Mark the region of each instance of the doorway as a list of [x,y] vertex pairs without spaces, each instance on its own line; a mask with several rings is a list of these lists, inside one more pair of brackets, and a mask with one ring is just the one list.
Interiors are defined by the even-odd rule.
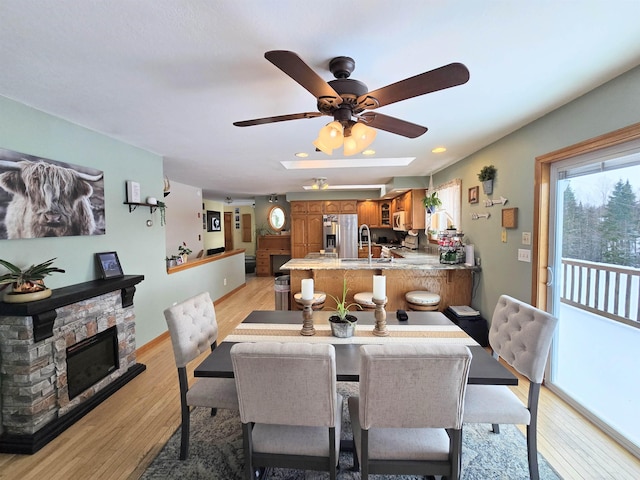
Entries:
[[[558,317],[559,322],[552,346],[545,384],[633,452],[640,453],[640,423],[635,400],[640,394],[640,385],[632,380],[636,376],[635,355],[640,338],[640,129],[637,125],[632,127],[638,138],[623,137],[623,141],[603,142],[604,136],[599,138],[600,147],[576,153],[581,145],[566,148],[567,155],[556,152],[537,159],[536,172],[536,220],[538,245],[536,249],[538,269],[534,278],[535,294],[540,306]],[[609,135],[618,140],[617,131]]]
[[233,234],[233,222],[232,213],[228,212],[224,212],[224,243],[225,251],[230,251],[234,249]]

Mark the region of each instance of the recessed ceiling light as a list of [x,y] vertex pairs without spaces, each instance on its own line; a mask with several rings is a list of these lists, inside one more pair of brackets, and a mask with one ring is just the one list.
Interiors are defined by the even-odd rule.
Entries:
[[363,155],[374,155],[376,153],[375,150],[367,149],[362,152]]
[[297,152],[299,153],[295,153],[295,156],[300,158],[304,158],[308,157],[308,153],[304,152]]
[[444,147],[437,147],[433,149],[432,148],[432,153],[442,153],[446,151],[447,149]]

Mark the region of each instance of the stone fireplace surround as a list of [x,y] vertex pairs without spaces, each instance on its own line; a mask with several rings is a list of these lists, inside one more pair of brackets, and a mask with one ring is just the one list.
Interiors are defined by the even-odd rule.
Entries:
[[[53,290],[51,298],[23,304],[0,303],[0,453],[34,453],[145,369],[143,364],[136,363],[135,322],[133,299],[136,284],[145,278],[140,275],[130,275],[119,278],[93,281]],[[66,353],[67,347],[106,330],[113,326],[117,327],[119,368],[71,400],[68,395]]]

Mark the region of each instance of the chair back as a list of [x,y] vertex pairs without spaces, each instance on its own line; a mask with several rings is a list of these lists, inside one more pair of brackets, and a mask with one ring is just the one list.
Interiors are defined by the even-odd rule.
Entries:
[[462,425],[464,398],[471,360],[471,354],[467,346],[454,344],[424,344],[406,345],[393,344],[389,345],[361,345],[359,418],[361,427],[366,430],[373,427],[390,428],[451,428],[460,429]]
[[176,362],[178,368],[182,368],[205,351],[211,351],[211,345],[216,343],[218,332],[218,327],[213,303],[208,292],[202,292],[164,310],[164,314],[169,330]]
[[231,355],[238,394],[240,415],[242,423],[250,422],[285,425],[335,427],[337,391],[336,383],[335,348],[329,344],[289,343],[260,342],[258,343],[238,343],[231,348]]
[[507,295],[502,295],[498,301],[493,314],[489,335],[489,342],[493,351],[519,372],[535,383],[541,383],[542,381],[553,334],[557,324],[557,319],[548,313]]

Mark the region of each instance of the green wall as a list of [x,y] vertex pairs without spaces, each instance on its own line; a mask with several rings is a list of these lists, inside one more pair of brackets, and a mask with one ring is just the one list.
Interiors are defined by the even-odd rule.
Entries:
[[[436,185],[454,178],[461,178],[463,182],[462,203],[462,225],[467,243],[475,244],[475,257],[480,257],[482,271],[473,304],[485,317],[490,318],[500,294],[508,294],[527,302],[531,301],[532,264],[517,261],[518,248],[532,248],[521,244],[521,232],[533,232],[533,206],[535,157],[635,123],[640,122],[640,66],[613,80],[510,134],[433,176]],[[501,243],[501,205],[485,207],[483,201],[488,198],[483,192],[477,174],[483,166],[493,164],[497,169],[497,176],[491,198],[498,199],[503,196],[509,200],[505,207],[518,207],[518,224],[516,229],[507,229],[507,243]],[[467,189],[480,184],[480,201],[476,204],[468,204]],[[490,219],[471,220],[471,213],[491,213]]]
[[[165,267],[165,227],[160,226],[159,211],[151,214],[148,208],[139,207],[131,214],[123,202],[125,198],[125,180],[135,180],[141,184],[141,197],[154,196],[159,199],[163,198],[163,170],[161,157],[5,98],[0,96],[0,147],[46,158],[104,170],[106,235],[14,240],[0,240],[0,257],[20,266],[25,266],[56,257],[55,265],[66,270],[65,274],[55,274],[47,278],[47,286],[57,288],[95,279],[94,253],[104,251],[117,251],[125,274],[144,274],[145,280],[137,286],[134,302],[136,315],[137,347],[141,346],[167,330],[162,310],[175,302],[205,290],[209,291],[213,299],[217,299],[244,283],[244,256],[240,255],[168,276]],[[149,218],[154,219],[152,228],[145,225]]]

